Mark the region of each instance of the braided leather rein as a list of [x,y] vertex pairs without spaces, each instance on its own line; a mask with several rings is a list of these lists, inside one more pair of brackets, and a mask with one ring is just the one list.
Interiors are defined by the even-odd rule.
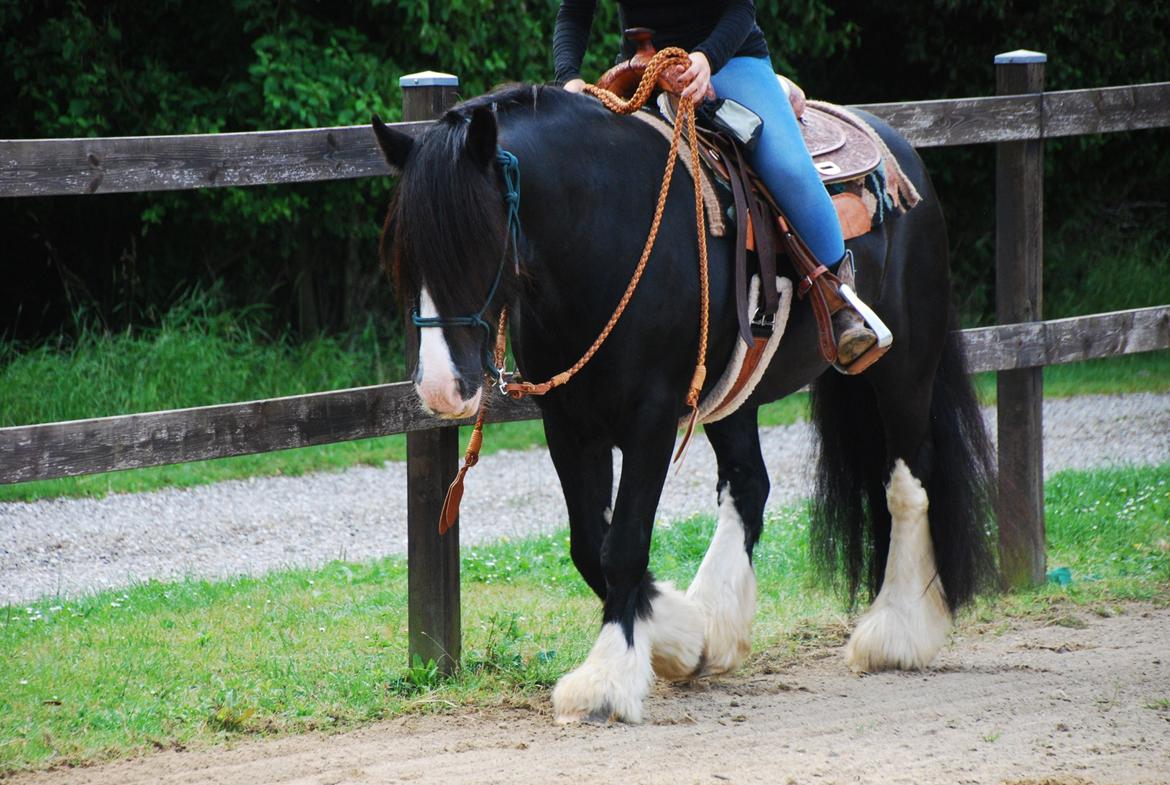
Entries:
[[[502,392],[517,400],[529,395],[542,395],[565,384],[587,364],[606,341],[627,307],[641,279],[656,242],[685,126],[694,172],[700,172],[694,101],[689,98],[680,98],[670,148],[651,228],[639,260],[625,291],[602,331],[576,363],[539,385],[518,379],[505,383],[503,373],[506,345],[507,306],[502,307],[497,326],[494,357],[487,358],[485,366]],[[700,331],[697,361],[686,399],[691,411],[686,430],[673,459],[676,463],[682,458],[697,425],[699,398],[705,380],[709,325],[709,287],[706,219],[701,189],[695,182],[696,230],[699,254],[700,298]],[[636,91],[629,100],[594,85],[586,85],[584,89],[614,113],[630,114],[641,108],[649,98],[662,72],[672,66],[690,67],[689,56],[682,48],[668,47],[657,52],[648,64]],[[440,514],[439,533],[445,533],[456,523],[466,474],[477,463],[482,444],[488,397],[484,394],[464,458],[464,462],[450,486]],[[498,154],[508,190],[504,197],[509,208],[509,225],[512,233],[514,254],[518,254],[519,216],[519,171],[515,156],[501,149]],[[453,326],[480,326],[491,332],[482,316],[493,299],[501,278],[504,264],[503,258],[495,280],[483,307],[473,316],[423,319],[413,312],[412,320],[418,327]],[[505,156],[510,158],[511,164],[504,164]]]

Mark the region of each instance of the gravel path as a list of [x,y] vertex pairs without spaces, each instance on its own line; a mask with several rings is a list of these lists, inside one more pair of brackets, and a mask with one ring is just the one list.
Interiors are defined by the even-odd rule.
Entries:
[[[72,596],[154,578],[215,577],[261,573],[275,568],[319,565],[334,559],[363,560],[406,551],[405,464],[389,464],[380,469],[361,467],[337,473],[232,481],[191,489],[83,499],[0,504],[0,604],[18,603],[56,594]],[[1045,402],[1045,472],[1112,465],[1170,463],[1170,394],[1136,394],[1123,396],[1086,396]],[[487,455],[470,475],[462,508],[461,541],[466,544],[554,531],[566,524],[566,515],[554,469],[545,449]],[[809,495],[810,427],[799,424],[763,430],[764,455],[772,482],[769,510],[785,507]],[[714,511],[715,458],[705,439],[696,438],[680,474],[670,476],[659,510],[659,519],[674,520]]]

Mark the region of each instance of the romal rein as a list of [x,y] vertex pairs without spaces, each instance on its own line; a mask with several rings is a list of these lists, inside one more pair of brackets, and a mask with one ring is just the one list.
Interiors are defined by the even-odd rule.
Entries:
[[[503,370],[506,341],[507,306],[502,307],[496,334],[494,356],[488,351],[492,328],[483,318],[500,285],[507,253],[503,254],[495,280],[483,305],[477,313],[469,316],[424,318],[415,309],[411,321],[418,327],[471,326],[485,329],[484,355],[486,368],[501,391],[516,399],[531,395],[541,395],[566,383],[584,367],[607,339],[626,308],[642,276],[655,244],[677,158],[682,130],[686,125],[694,172],[700,171],[699,166],[694,101],[683,97],[679,104],[669,153],[652,225],[641,256],[629,283],[615,310],[598,336],[578,361],[569,368],[540,384],[522,381],[505,382]],[[692,411],[683,439],[674,456],[675,463],[684,455],[697,423],[699,398],[706,376],[706,358],[709,324],[709,288],[705,214],[701,190],[695,181],[695,208],[700,280],[700,332],[697,362],[686,400]],[[628,101],[595,85],[586,85],[585,91],[597,98],[612,112],[629,115],[642,107],[648,99],[661,73],[670,66],[690,67],[688,53],[674,46],[657,52],[647,66],[637,90]],[[469,440],[463,464],[450,486],[440,514],[439,533],[444,535],[457,521],[466,473],[478,462],[487,407],[487,396],[483,395],[473,432]],[[508,207],[508,221],[515,263],[519,270],[519,168],[516,156],[501,148],[497,154],[505,185],[504,199]]]

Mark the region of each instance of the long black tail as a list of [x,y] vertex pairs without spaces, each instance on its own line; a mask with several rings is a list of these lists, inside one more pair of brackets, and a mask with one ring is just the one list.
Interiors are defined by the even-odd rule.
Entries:
[[820,444],[811,534],[814,563],[833,580],[843,579],[853,603],[863,587],[872,597],[881,587],[889,548],[891,524],[884,488],[896,458],[903,457],[923,483],[929,497],[929,517],[939,575],[952,611],[988,586],[995,573],[992,544],[995,473],[992,449],[973,388],[968,378],[962,345],[950,332],[935,376],[930,416],[929,441],[917,456],[889,455],[876,396],[867,380],[831,372],[822,375],[812,387],[812,413]]

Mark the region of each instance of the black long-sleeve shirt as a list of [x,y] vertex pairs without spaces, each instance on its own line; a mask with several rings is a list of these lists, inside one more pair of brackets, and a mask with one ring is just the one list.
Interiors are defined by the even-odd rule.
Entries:
[[[769,52],[763,33],[756,23],[754,3],[750,0],[694,0],[687,2],[672,0],[644,0],[618,3],[622,28],[645,27],[654,30],[653,43],[657,49],[676,45],[691,52],[704,52],[714,74],[733,56],[768,56]],[[579,71],[586,47],[597,0],[562,0],[557,16],[553,47],[557,83],[563,83],[580,76]],[[624,41],[621,59],[627,59],[635,53],[632,42]]]

